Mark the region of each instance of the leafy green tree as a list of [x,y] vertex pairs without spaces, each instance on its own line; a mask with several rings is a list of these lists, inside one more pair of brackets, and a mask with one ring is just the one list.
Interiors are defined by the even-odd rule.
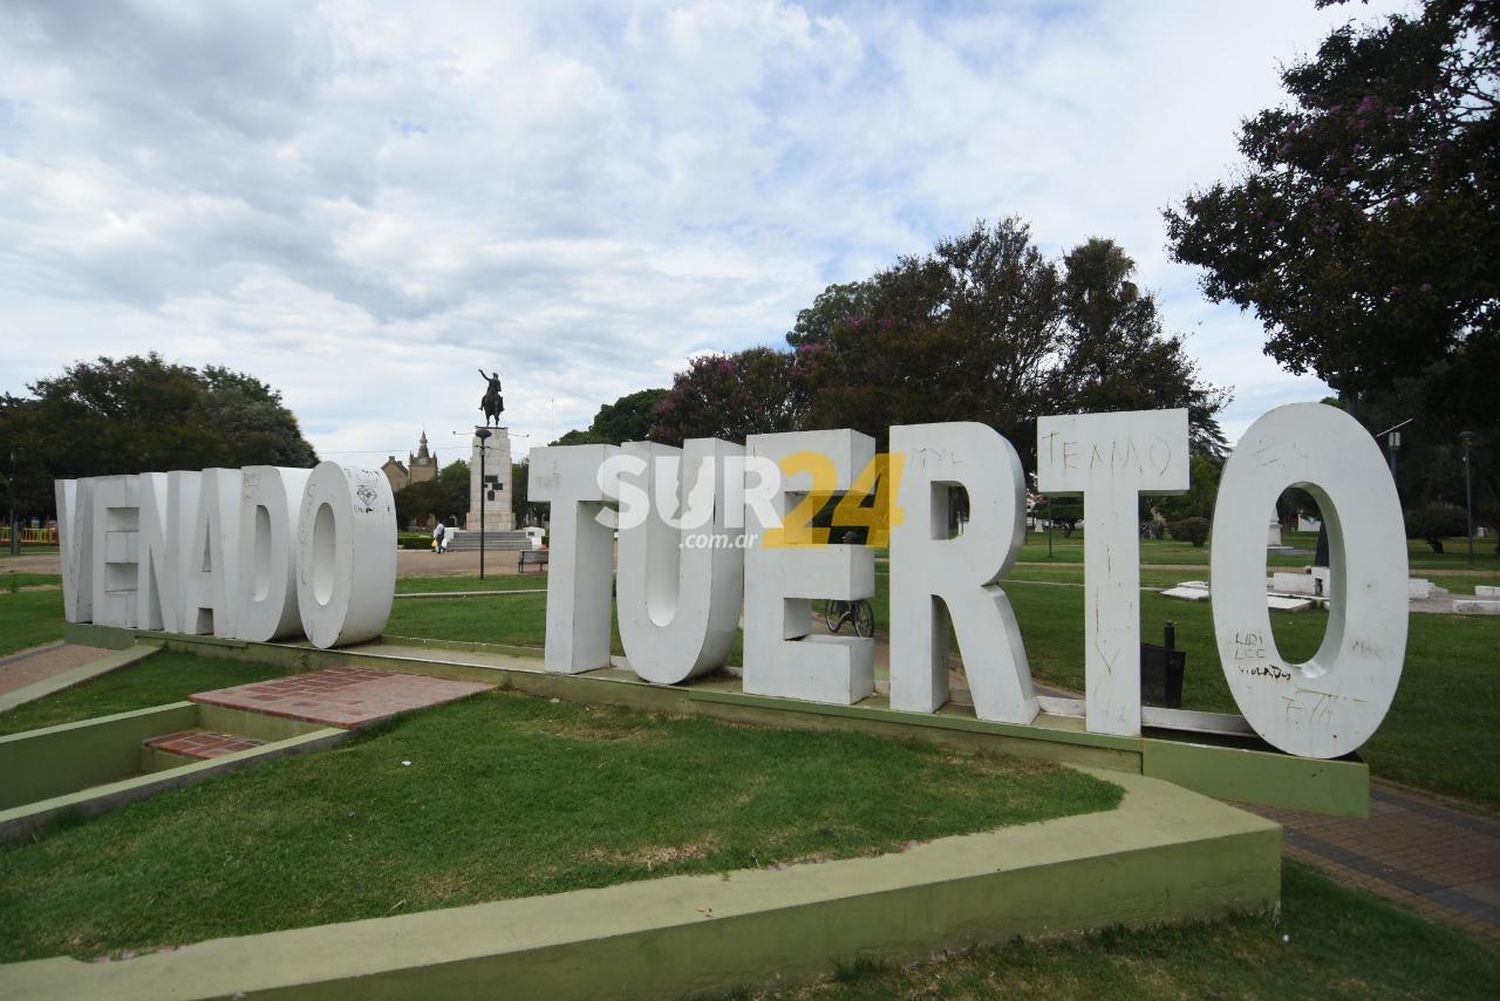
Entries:
[[619,444],[629,441],[646,441],[655,420],[655,409],[668,391],[662,388],[652,388],[638,391],[620,398],[612,404],[603,405],[593,420],[589,430],[611,444]]
[[317,456],[277,392],[253,376],[210,365],[203,370],[166,362],[157,354],[75,363],[58,376],[29,385],[30,397],[0,396],[0,436],[17,454],[17,506],[21,513],[40,516],[54,510],[52,480],[62,478],[260,464],[306,467],[316,464]]
[[878,298],[878,283],[873,280],[829,285],[816,297],[812,305],[800,311],[793,329],[786,336],[787,342],[794,348],[812,344],[825,344],[831,339],[836,326],[869,314],[874,311]]
[[591,444],[616,444],[607,440],[604,436],[589,429],[579,430],[575,429],[567,432],[563,435],[549,444],[553,446],[565,446]]
[[513,488],[511,500],[514,523],[518,528],[525,525],[540,525],[547,516],[547,506],[529,502],[529,461],[523,460],[512,465],[512,478]]
[[1142,292],[1132,280],[1135,263],[1114,242],[1094,237],[1071,251],[1063,258],[1061,363],[1053,372],[1052,405],[1065,413],[1187,408],[1193,451],[1221,458],[1228,447],[1214,415],[1228,403],[1228,392],[1199,383],[1196,366],[1187,353],[1183,337],[1165,334],[1153,294]]
[[1196,450],[1220,456],[1225,445],[1214,415],[1225,405],[1228,393],[1201,384],[1182,338],[1166,335],[1153,297],[1130,281],[1136,265],[1114,242],[1095,238],[1070,252],[1059,265],[1047,260],[1032,243],[1027,225],[1011,217],[991,226],[981,222],[965,235],[940,241],[931,254],[905,258],[867,282],[830,286],[800,318],[786,339],[797,348],[798,373],[810,399],[804,427],[855,427],[883,444],[890,424],[976,419],[999,429],[1030,460],[1034,445],[1033,419],[1045,413],[1187,407]]
[[656,409],[660,402],[668,393],[667,389],[653,388],[638,391],[621,397],[611,404],[602,405],[588,428],[571,430],[550,444],[552,445],[611,444],[618,445],[628,441],[644,441],[648,439],[656,417]]
[[694,357],[686,370],[675,375],[673,385],[656,407],[656,418],[651,433],[652,440],[680,446],[686,438],[713,437],[740,442],[749,435],[797,430],[805,405],[796,370],[797,360],[793,355],[766,347],[755,347],[732,354],[716,354]]
[[1146,503],[1157,511],[1168,523],[1192,517],[1212,519],[1224,460],[1202,451],[1195,451],[1190,458],[1190,486],[1186,494],[1147,498]]
[[1058,271],[1032,243],[1027,225],[1010,217],[990,226],[980,221],[965,235],[941,240],[930,254],[906,257],[866,282],[829,288],[799,318],[798,329],[789,333],[809,398],[806,427],[852,427],[876,438],[883,448],[891,424],[952,420],[977,420],[993,425],[1025,451],[1027,423],[1044,408],[1048,354],[1057,347],[1060,321]]
[[1457,430],[1478,432],[1473,465],[1476,514],[1492,522],[1500,520],[1500,422],[1495,417],[1493,381],[1500,365],[1500,5],[1484,0],[1426,0],[1416,11],[1392,15],[1373,27],[1344,26],[1327,37],[1314,57],[1289,66],[1281,76],[1291,102],[1249,118],[1240,131],[1240,148],[1247,161],[1239,179],[1194,192],[1166,215],[1170,245],[1178,260],[1204,267],[1203,288],[1210,298],[1253,309],[1268,329],[1266,352],[1293,372],[1313,371],[1350,400],[1350,410],[1375,433],[1411,416],[1419,419],[1403,433],[1401,488],[1406,504],[1453,502]]
[[1262,112],[1243,125],[1239,145],[1249,164],[1238,183],[1219,183],[1188,196],[1181,210],[1166,211],[1169,238],[1177,259],[1204,267],[1203,288],[1211,298],[1253,308],[1268,328],[1267,352],[1294,372],[1313,371],[1343,393],[1384,387],[1441,359],[1495,358],[1500,313],[1500,86],[1500,7],[1484,0],[1427,0],[1415,14],[1395,14],[1374,28],[1340,27],[1323,42],[1316,57],[1293,65],[1281,74],[1292,104]]

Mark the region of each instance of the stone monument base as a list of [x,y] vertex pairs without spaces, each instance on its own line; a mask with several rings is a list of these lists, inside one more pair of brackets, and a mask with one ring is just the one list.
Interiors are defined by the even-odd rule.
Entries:
[[[464,528],[468,531],[503,532],[513,530],[514,524],[511,500],[513,486],[512,473],[512,455],[508,428],[489,428],[490,436],[483,440],[477,433],[472,441],[470,468],[470,505]],[[481,525],[481,503],[483,512]]]

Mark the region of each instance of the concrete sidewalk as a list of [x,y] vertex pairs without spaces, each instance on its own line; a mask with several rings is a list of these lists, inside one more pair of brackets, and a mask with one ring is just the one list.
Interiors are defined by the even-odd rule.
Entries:
[[0,658],[0,695],[12,692],[90,663],[114,652],[107,649],[64,643],[60,641]]

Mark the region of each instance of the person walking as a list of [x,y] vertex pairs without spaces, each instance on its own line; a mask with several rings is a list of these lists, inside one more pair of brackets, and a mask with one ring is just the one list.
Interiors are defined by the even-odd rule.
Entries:
[[433,530],[434,550],[440,554],[445,551],[446,533],[446,528],[443,522],[439,520]]

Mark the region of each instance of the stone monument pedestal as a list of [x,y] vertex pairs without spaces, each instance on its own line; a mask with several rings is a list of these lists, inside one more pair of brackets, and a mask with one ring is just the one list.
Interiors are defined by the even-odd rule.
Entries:
[[490,428],[490,437],[482,440],[477,434],[472,440],[470,467],[470,506],[464,530],[478,532],[481,528],[481,493],[483,496],[483,529],[486,533],[510,531],[514,528],[511,496],[513,487],[512,474],[512,453],[508,430],[502,427]]

